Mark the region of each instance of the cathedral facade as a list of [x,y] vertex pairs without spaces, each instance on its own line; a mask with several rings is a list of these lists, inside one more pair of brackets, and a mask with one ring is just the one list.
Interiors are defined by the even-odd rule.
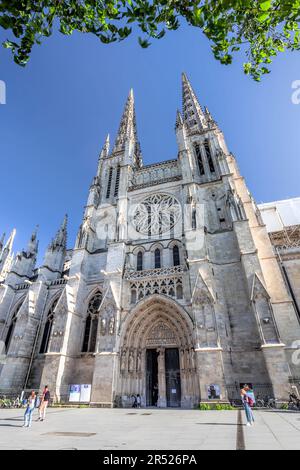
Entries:
[[239,172],[235,157],[229,152],[222,132],[207,108],[202,108],[187,77],[183,74],[183,111],[177,113],[176,126],[178,158],[144,167],[137,131],[133,91],[129,94],[115,143],[111,147],[108,137],[101,152],[96,175],[93,180],[74,249],[67,250],[67,217],[48,248],[42,266],[36,267],[38,244],[36,231],[31,237],[27,249],[12,257],[13,232],[5,246],[3,238],[0,247],[0,393],[17,395],[21,390],[40,389],[47,384],[55,401],[68,402],[73,385],[89,385],[91,393],[87,401],[98,406],[129,406],[133,395],[140,394],[143,406],[193,408],[203,401],[227,401],[239,398],[240,384],[251,383],[256,393],[286,400],[292,383],[297,383],[297,352],[300,345],[300,321],[297,300],[293,297],[258,207]]

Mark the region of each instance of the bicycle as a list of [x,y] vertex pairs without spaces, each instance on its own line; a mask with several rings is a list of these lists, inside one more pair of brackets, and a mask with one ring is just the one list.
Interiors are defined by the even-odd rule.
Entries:
[[300,401],[298,397],[294,394],[290,394],[289,398],[288,409],[292,411],[300,411]]

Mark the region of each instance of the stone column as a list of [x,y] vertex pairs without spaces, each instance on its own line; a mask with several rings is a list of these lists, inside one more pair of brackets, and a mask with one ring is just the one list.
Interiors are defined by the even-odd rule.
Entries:
[[181,405],[182,407],[186,406],[187,388],[187,377],[188,373],[186,369],[185,353],[185,349],[180,349],[180,365],[181,385]]
[[158,401],[158,408],[163,408],[167,406],[166,391],[166,379],[165,358],[165,350],[164,348],[160,348],[156,351],[159,353],[158,360],[158,396],[159,394]]
[[141,392],[142,406],[145,407],[147,406],[147,389],[146,391],[147,383],[146,377],[147,373],[147,369],[146,352],[147,351],[144,347],[144,349],[142,349],[142,358],[141,377]]

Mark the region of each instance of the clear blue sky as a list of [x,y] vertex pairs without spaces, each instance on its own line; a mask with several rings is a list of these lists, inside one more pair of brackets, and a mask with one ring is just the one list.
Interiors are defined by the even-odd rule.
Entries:
[[145,164],[177,157],[177,149],[174,128],[176,109],[181,106],[181,72],[187,72],[202,104],[207,105],[223,130],[230,150],[235,154],[250,189],[258,202],[299,196],[299,137],[300,107],[291,103],[292,82],[300,78],[299,53],[281,56],[274,64],[271,75],[267,76],[261,84],[257,84],[243,74],[241,65],[244,57],[235,61],[234,66],[226,67],[216,62],[211,53],[207,40],[196,30],[185,27],[156,42],[147,50],[141,49],[134,37],[120,44],[102,45],[95,37],[79,35],[65,37],[57,34],[35,49],[30,63],[24,70],[14,64],[8,50],[0,49],[0,79],[7,83],[7,104],[0,107],[0,153],[1,157],[0,214],[0,233],[17,227],[16,251],[24,247],[35,225],[39,223],[40,257],[57,229],[65,213],[69,213],[69,248],[73,246],[86,201],[89,186],[96,169],[99,152],[108,131],[114,139],[129,88],[134,87],[136,103],[138,128]]

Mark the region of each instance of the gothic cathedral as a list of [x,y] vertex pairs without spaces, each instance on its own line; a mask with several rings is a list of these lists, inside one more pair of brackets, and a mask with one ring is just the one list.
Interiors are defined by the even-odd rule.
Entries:
[[176,128],[178,155],[176,159],[144,166],[137,131],[133,91],[129,95],[115,143],[111,147],[108,137],[101,152],[97,172],[91,186],[82,224],[73,250],[67,250],[67,217],[48,248],[42,266],[36,267],[38,244],[36,231],[32,236],[26,250],[12,257],[14,231],[6,244],[0,243],[0,393],[17,395],[21,390],[40,389],[47,384],[57,402],[68,402],[72,386],[79,384],[91,386],[87,401],[96,406],[130,406],[132,396],[139,394],[143,406],[194,408],[202,401],[229,401],[239,398],[240,384],[251,383],[257,393],[286,399],[296,372],[293,355],[300,338],[299,317],[259,210],[239,171],[235,157],[228,151],[222,131],[207,108],[202,108],[187,77],[183,75],[183,111],[177,113]]

